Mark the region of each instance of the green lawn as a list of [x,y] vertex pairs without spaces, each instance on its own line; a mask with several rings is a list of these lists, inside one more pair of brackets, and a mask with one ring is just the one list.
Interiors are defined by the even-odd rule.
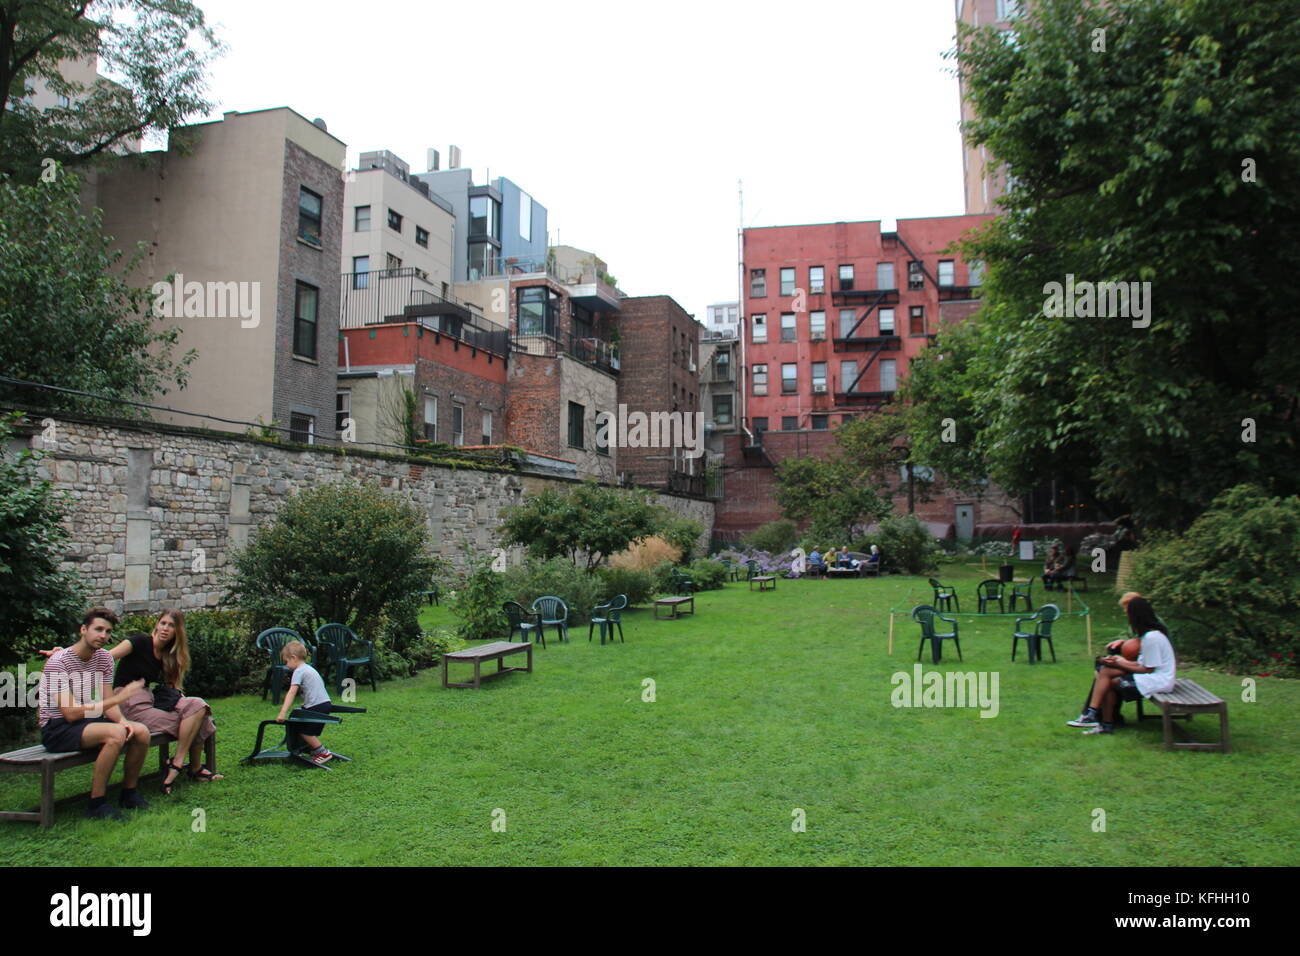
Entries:
[[[1299,684],[1261,677],[1255,703],[1242,703],[1239,677],[1187,668],[1181,671],[1229,700],[1235,753],[1164,752],[1157,721],[1107,737],[1087,737],[1063,723],[1076,714],[1092,673],[1080,617],[1058,624],[1058,664],[1009,662],[1011,618],[961,617],[964,664],[948,644],[941,669],[999,673],[1000,713],[989,720],[973,709],[892,708],[892,673],[913,670],[917,627],[898,616],[894,656],[887,654],[888,609],[930,601],[925,579],[894,576],[878,580],[781,581],[775,593],[749,593],[744,582],[698,596],[696,616],[656,622],[647,609],[626,616],[627,643],[602,647],[575,628],[572,643],[535,651],[536,671],[489,681],[481,691],[443,689],[434,673],[360,692],[358,703],[371,709],[325,731],[325,744],[358,759],[331,772],[278,764],[242,767],[257,721],[275,715],[271,704],[250,696],[216,701],[224,782],[183,785],[168,799],[146,784],[155,807],[124,825],[82,821],[80,803],[63,808],[50,832],[29,824],[1,823],[0,862],[6,865],[210,865],[470,864],[1295,865],[1300,818],[1296,803]],[[1091,594],[1097,643],[1122,633],[1115,595],[1097,580]],[[18,810],[36,802],[36,777],[2,776],[0,805]],[[959,586],[964,609],[972,611],[979,566],[948,565],[941,577]],[[87,788],[89,767],[60,774],[60,793]],[[1218,724],[1198,716],[1191,731],[1209,740]],[[206,832],[191,832],[195,807],[205,810]],[[806,812],[806,832],[791,832],[796,807]],[[426,625],[450,621],[440,607],[426,611]],[[1106,811],[1106,832],[1093,832],[1094,808]],[[655,680],[656,701],[642,701],[644,678]],[[491,828],[496,809],[505,811],[505,832]]]

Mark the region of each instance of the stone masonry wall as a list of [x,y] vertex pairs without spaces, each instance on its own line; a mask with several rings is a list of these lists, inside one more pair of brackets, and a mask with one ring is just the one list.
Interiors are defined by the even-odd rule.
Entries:
[[[55,443],[47,445],[38,428],[26,442],[44,452],[39,471],[68,497],[70,544],[67,560],[86,579],[92,600],[120,611],[157,611],[176,604],[184,609],[218,605],[232,548],[242,546],[256,526],[274,514],[290,493],[318,483],[349,477],[377,481],[423,508],[439,554],[461,567],[460,541],[467,539],[476,550],[492,548],[502,507],[520,502],[549,486],[571,484],[562,479],[515,473],[434,467],[406,458],[382,458],[357,452],[341,455],[328,448],[300,450],[237,436],[176,427],[60,418],[55,423]],[[657,502],[704,524],[700,547],[707,547],[713,521],[713,502],[658,494]]]

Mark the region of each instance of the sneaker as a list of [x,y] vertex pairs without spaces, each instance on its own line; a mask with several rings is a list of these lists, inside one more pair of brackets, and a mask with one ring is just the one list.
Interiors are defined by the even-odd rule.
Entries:
[[322,752],[311,755],[311,758],[315,764],[319,765],[323,764],[332,759],[335,756],[327,750],[322,751]]
[[119,805],[122,809],[141,810],[150,808],[150,803],[137,792],[120,797]]
[[1071,721],[1067,722],[1067,726],[1080,727],[1093,727],[1098,725],[1100,716],[1098,712],[1092,708],[1088,708],[1077,718]]
[[125,819],[123,815],[119,810],[108,803],[103,803],[96,807],[87,809],[85,817],[89,819],[110,819],[121,822]]
[[1097,734],[1112,734],[1116,731],[1113,723],[1102,722],[1097,725],[1083,731],[1083,733],[1088,735]]

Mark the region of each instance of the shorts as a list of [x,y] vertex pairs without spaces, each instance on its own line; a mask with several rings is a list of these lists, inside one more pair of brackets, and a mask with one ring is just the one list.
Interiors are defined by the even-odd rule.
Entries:
[[1119,676],[1118,692],[1121,700],[1126,702],[1143,700],[1145,696],[1138,688],[1133,676],[1131,674]]
[[79,721],[69,722],[60,717],[51,718],[41,730],[42,744],[49,753],[73,753],[83,749],[81,741],[84,730],[90,725],[96,723],[115,723],[109,718],[101,716],[99,717],[88,717]]
[[[315,723],[311,724],[298,724],[292,725],[294,732],[300,735],[319,737],[325,727],[324,723]],[[311,712],[326,714],[331,713],[332,705],[330,700],[301,709]]]

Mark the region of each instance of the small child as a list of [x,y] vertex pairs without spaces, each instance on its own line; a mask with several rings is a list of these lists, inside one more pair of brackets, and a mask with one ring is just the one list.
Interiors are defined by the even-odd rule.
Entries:
[[[303,710],[327,714],[331,712],[331,703],[322,677],[306,660],[306,647],[301,641],[291,641],[282,648],[282,659],[292,674],[291,683],[277,719],[281,723],[285,722],[300,686],[303,692]],[[323,764],[335,756],[320,743],[319,735],[323,730],[324,724],[304,724],[296,726],[294,730],[311,749],[310,758],[317,765]]]

